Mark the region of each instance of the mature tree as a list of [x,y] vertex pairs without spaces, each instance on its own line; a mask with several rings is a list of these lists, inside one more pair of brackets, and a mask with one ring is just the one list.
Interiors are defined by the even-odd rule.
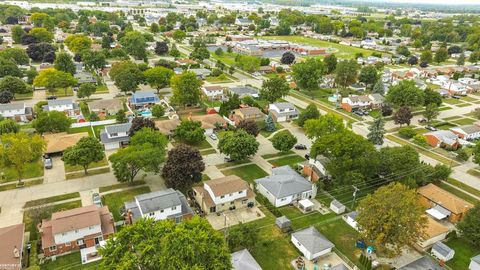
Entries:
[[146,81],[151,87],[157,89],[157,94],[163,88],[167,87],[169,85],[171,78],[174,74],[174,72],[170,69],[160,66],[159,66],[148,69],[143,73]]
[[175,129],[175,131],[174,136],[175,136],[182,141],[187,143],[190,144],[197,144],[199,143],[205,139],[205,130],[201,127],[202,125],[203,124],[199,121],[194,121],[189,120],[185,121],[182,121]]
[[73,34],[75,35],[70,35],[66,38],[64,42],[65,44],[69,49],[71,51],[74,53],[78,53],[82,51],[90,49],[92,44],[92,40],[88,37],[83,35],[84,34]]
[[463,66],[465,63],[465,54],[463,53],[461,53],[457,60],[456,64],[459,66]]
[[295,55],[291,52],[287,51],[282,55],[281,60],[280,60],[282,64],[285,64],[290,65],[294,63],[295,59]]
[[268,132],[274,132],[276,130],[276,126],[271,113],[269,113],[265,120],[265,125],[264,129]]
[[149,128],[146,127],[141,129],[132,136],[130,140],[130,144],[134,146],[148,145],[151,147],[163,148],[163,149],[167,146],[168,142],[168,139],[161,133],[156,130]]
[[[113,64],[111,70],[110,68],[109,74],[110,78],[115,81],[116,78],[118,74],[125,70],[129,72],[133,75],[135,75],[133,78],[136,80],[140,80],[139,79],[136,75],[137,74],[141,74],[141,72],[138,66],[134,63],[128,60],[126,61],[117,62]],[[141,80],[144,77],[140,77]]]
[[227,240],[228,246],[231,252],[236,251],[243,249],[246,249],[252,252],[259,239],[259,230],[254,227],[251,223],[249,224],[240,223],[228,231]]
[[420,57],[421,62],[431,63],[433,60],[433,56],[431,51],[429,50],[425,50],[427,51],[423,51]]
[[266,100],[270,102],[268,103],[273,103],[277,100],[287,95],[290,89],[288,83],[284,77],[281,77],[277,76],[264,81],[263,80],[262,88],[260,91],[260,97]]
[[369,128],[369,132],[367,135],[368,140],[374,144],[377,145],[382,145],[384,141],[385,128],[384,127],[385,123],[382,117],[377,117],[379,118],[374,119],[373,123],[371,124]]
[[194,269],[217,270],[232,270],[231,257],[223,236],[220,232],[213,229],[206,219],[195,217],[177,224],[168,220],[156,222],[152,219],[143,219],[136,221],[133,225],[127,226],[117,233],[114,238],[110,238],[100,252],[103,258],[101,264],[102,269]]
[[259,129],[258,125],[255,120],[249,119],[245,119],[247,120],[241,120],[236,126],[237,130],[241,129],[248,133],[249,134],[255,137],[258,135],[260,130]]
[[302,127],[303,127],[306,121],[310,119],[314,119],[319,118],[320,114],[317,107],[312,103],[307,106],[305,110],[301,111],[297,120],[298,125]]
[[81,85],[77,91],[77,97],[80,98],[88,98],[93,94],[96,92],[96,87],[94,84],[90,83],[85,83]]
[[480,164],[480,141],[477,141],[474,148],[473,153],[474,156],[473,160],[476,164]]
[[240,107],[241,102],[238,95],[236,94],[230,95],[232,94],[228,94],[228,96],[227,101],[222,102],[222,103],[220,106],[219,114],[223,116],[228,116],[232,110],[236,109]]
[[158,24],[154,22],[154,24],[153,22],[150,26],[150,31],[153,33],[158,33],[159,31],[159,26]]
[[369,65],[362,68],[359,75],[359,81],[365,83],[366,87],[370,86],[368,85],[374,86],[377,81],[379,77],[379,75],[375,66],[371,65]]
[[79,166],[83,167],[85,175],[89,174],[88,173],[88,168],[92,163],[97,162],[103,160],[105,156],[104,149],[103,145],[99,141],[99,140],[93,137],[84,137],[79,140],[75,145],[67,148],[63,153],[62,159],[67,165],[74,166]]
[[345,126],[343,122],[343,119],[336,115],[328,113],[328,114],[319,116],[316,118],[306,120],[303,127],[308,138],[313,139],[319,138],[319,137],[333,133],[341,132],[345,130]]
[[43,133],[52,132],[50,133],[65,132],[69,128],[71,124],[71,120],[62,112],[54,111],[42,111],[32,123],[33,128],[35,128],[37,132],[43,134]]
[[396,181],[407,183],[411,179],[416,179],[422,172],[418,169],[421,165],[419,155],[417,151],[413,147],[409,146],[403,146],[399,147],[389,147],[381,148],[379,152],[381,162],[378,168],[378,174],[384,177],[394,176]]
[[424,106],[428,106],[430,104],[434,104],[438,106],[440,106],[442,103],[443,102],[442,97],[439,93],[428,88],[424,91],[425,98],[424,99]]
[[48,90],[52,92],[59,88],[65,89],[65,93],[67,88],[76,85],[77,81],[70,73],[62,72],[64,71],[59,71],[53,68],[49,68],[40,71],[39,75],[35,78],[33,83],[35,87],[36,86],[44,87]]
[[275,134],[272,139],[272,144],[275,149],[282,152],[286,152],[292,149],[292,148],[297,142],[297,138],[293,135],[287,130],[283,131],[281,131]]
[[24,94],[29,92],[29,90],[27,86],[23,80],[17,77],[9,76],[5,76],[0,82],[0,91],[7,91],[14,94]]
[[4,119],[0,121],[0,135],[2,135],[8,133],[18,133],[20,130],[20,125],[18,124],[14,121],[10,119]]
[[434,57],[434,61],[438,63],[445,62],[448,58],[448,54],[447,49],[443,48],[439,48],[436,52]]
[[0,154],[1,158],[0,160],[3,166],[8,166],[13,167],[17,174],[18,180],[20,184],[26,170],[26,169],[30,163],[38,160],[41,156],[46,146],[46,143],[40,135],[30,135],[26,133],[21,132],[17,133],[8,133],[0,136]]
[[168,46],[166,42],[156,42],[155,51],[156,54],[159,55],[163,55],[167,54],[169,50]]
[[57,55],[57,56],[54,63],[54,68],[60,71],[63,71],[69,73],[73,75],[76,71],[76,68],[71,56],[68,54],[64,52],[62,52]]
[[17,64],[13,61],[8,59],[0,58],[0,78],[3,77],[7,76],[22,77],[22,71],[18,68]]
[[243,160],[253,155],[258,151],[259,143],[253,136],[249,134],[242,130],[238,130],[234,132],[226,132],[221,136],[218,145],[219,152],[229,156],[232,160]]
[[398,107],[406,106],[413,107],[420,106],[424,104],[425,94],[422,90],[417,87],[414,81],[408,80],[404,80],[396,85],[390,87],[388,92],[386,96],[387,101]]
[[437,105],[432,103],[427,105],[424,112],[423,111],[423,115],[426,119],[428,123],[432,120],[434,120],[439,114],[439,109]]
[[17,25],[16,25],[11,28],[11,33],[13,41],[18,44],[22,43],[22,38],[25,34],[25,32],[22,27],[23,26]]
[[173,90],[172,103],[183,106],[190,105],[195,105],[199,103],[201,94],[200,89],[202,84],[201,80],[197,78],[196,74],[192,72],[185,72],[178,75],[174,75],[171,79],[170,83]]
[[236,60],[235,64],[241,69],[248,72],[253,72],[257,70],[260,66],[261,61],[259,57],[246,55],[238,55],[235,60]]
[[385,86],[382,80],[377,80],[377,81],[374,86],[372,92],[375,93],[382,95],[386,94],[385,93]]
[[115,118],[117,123],[124,123],[128,122],[128,120],[126,116],[126,111],[122,109],[121,109],[116,113]]
[[128,133],[130,137],[133,137],[135,134],[137,132],[144,128],[149,128],[154,130],[158,130],[157,129],[155,126],[155,122],[152,120],[147,118],[141,117],[136,117],[132,119],[132,124]]
[[96,52],[98,51],[84,50],[86,51],[82,51],[81,58],[83,62],[86,69],[89,70],[94,71],[103,68],[107,65],[105,53],[101,51]]
[[281,21],[279,25],[275,28],[275,32],[277,34],[275,35],[284,36],[290,35],[291,31],[290,24],[286,21]]
[[205,44],[203,44],[199,46],[195,46],[193,51],[191,52],[190,57],[190,58],[195,60],[202,61],[206,59],[210,58],[210,53],[208,49],[206,48]]
[[9,91],[1,91],[0,94],[0,103],[3,104],[9,103],[14,99],[14,95]]
[[120,39],[120,42],[127,53],[131,55],[137,59],[146,59],[147,55],[146,48],[147,46],[146,41],[144,35],[141,33],[137,31],[130,31],[125,34],[125,36]]
[[165,108],[161,105],[157,104],[153,106],[152,105],[151,110],[152,114],[155,118],[159,118],[163,117],[165,113]]
[[392,183],[386,186],[381,187],[372,195],[370,194],[360,202],[358,209],[359,214],[357,220],[362,234],[369,242],[373,243],[378,250],[390,257],[394,257],[399,255],[404,247],[418,242],[422,237],[427,224],[427,219],[424,213],[425,209],[418,201],[416,191],[405,186],[399,183]]
[[463,239],[464,239],[472,245],[476,247],[480,247],[480,204],[477,203],[475,207],[469,210],[465,216],[462,221],[459,222],[457,227],[461,233]]
[[407,61],[410,66],[417,65],[418,63],[418,58],[416,56],[412,56],[410,57],[409,57],[408,61]]
[[21,65],[27,65],[29,62],[29,57],[24,49],[18,48],[7,48],[0,52],[0,57],[14,61],[16,64]]
[[335,82],[339,85],[345,88],[347,87],[356,81],[357,77],[358,64],[355,60],[351,59],[352,60],[344,60],[338,63],[336,67],[335,74]]
[[194,184],[200,181],[202,177],[201,173],[204,171],[205,167],[202,157],[198,149],[184,144],[180,144],[168,152],[168,158],[162,170],[162,175],[164,178],[167,186],[176,189],[187,190]]
[[397,53],[402,55],[406,57],[410,56],[411,54],[407,46],[403,45],[399,45],[401,46],[397,46],[396,51]]
[[181,55],[181,53],[176,46],[176,44],[173,44],[170,50],[169,55],[175,58],[180,57]]
[[309,91],[317,89],[321,78],[324,73],[325,68],[323,62],[316,58],[310,58],[304,62],[298,63],[292,66],[293,78],[299,88],[304,89]]
[[44,28],[39,27],[35,27],[29,31],[29,35],[33,36],[35,38],[36,42],[44,42],[48,43],[52,42],[52,41],[54,37],[53,33]]
[[182,42],[186,37],[186,33],[183,31],[179,29],[177,30],[175,30],[172,34],[173,39],[177,42]]
[[326,69],[326,73],[329,74],[333,73],[335,71],[337,64],[337,58],[334,53],[329,55],[327,55],[323,60]]
[[132,70],[122,70],[117,74],[116,74],[114,82],[115,82],[115,84],[121,91],[126,93],[131,92],[136,92],[139,84],[140,82],[140,78],[144,78],[143,77],[140,70],[138,70],[138,73],[131,73]]
[[410,125],[411,120],[413,116],[409,107],[403,106],[398,109],[393,116],[393,119],[395,124],[399,124],[401,126],[404,124]]

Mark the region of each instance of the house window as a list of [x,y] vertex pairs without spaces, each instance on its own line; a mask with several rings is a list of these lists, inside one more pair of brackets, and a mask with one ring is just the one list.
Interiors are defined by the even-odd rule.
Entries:
[[287,199],[285,198],[281,198],[281,201],[285,201]]
[[231,204],[229,205],[234,205],[234,201],[233,201],[229,203]]
[[165,212],[164,211],[164,209],[160,210],[161,213]]
[[223,195],[220,196],[221,200],[222,199],[226,197]]
[[75,230],[75,233],[79,233],[79,230]]
[[249,199],[244,199],[243,201],[242,199],[242,204],[246,204],[248,200]]
[[79,245],[79,246],[84,244],[84,240],[82,239],[78,239],[77,241],[77,245]]
[[89,226],[89,230],[93,230],[94,228],[94,226]]
[[50,252],[53,252],[57,250],[57,246],[50,246],[49,249]]
[[230,197],[234,195],[233,194],[229,194]]
[[175,218],[175,223],[177,223],[177,224],[181,222],[182,221],[182,217],[180,216]]
[[238,194],[242,194],[243,191],[239,191]]
[[226,204],[223,203],[220,205],[224,206]]
[[118,136],[118,133],[111,133],[110,136],[114,137]]
[[178,207],[174,206],[170,209],[172,210],[176,210],[176,208]]
[[149,216],[154,216],[154,214],[155,213],[151,212],[150,211]]
[[65,246],[69,247],[67,246],[71,246],[71,242],[67,242],[66,241]]

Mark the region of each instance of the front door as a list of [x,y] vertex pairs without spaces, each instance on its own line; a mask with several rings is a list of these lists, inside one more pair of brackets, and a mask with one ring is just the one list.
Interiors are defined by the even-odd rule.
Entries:
[[210,213],[215,213],[216,211],[216,207],[214,206],[212,207],[210,207]]

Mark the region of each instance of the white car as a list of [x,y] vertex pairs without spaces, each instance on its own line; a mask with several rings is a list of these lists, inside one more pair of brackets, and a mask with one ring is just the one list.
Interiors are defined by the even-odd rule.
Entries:
[[215,133],[213,133],[208,136],[213,140],[217,140],[218,138]]

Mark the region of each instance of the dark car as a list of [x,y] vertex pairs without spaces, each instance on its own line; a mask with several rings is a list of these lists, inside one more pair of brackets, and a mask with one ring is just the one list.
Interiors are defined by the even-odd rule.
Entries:
[[45,99],[50,100],[55,100],[58,98],[55,96],[49,96]]
[[295,149],[300,150],[306,150],[307,149],[306,145],[302,144],[297,144],[293,147],[295,147]]
[[456,99],[460,99],[462,97],[455,95],[453,95],[452,98]]

